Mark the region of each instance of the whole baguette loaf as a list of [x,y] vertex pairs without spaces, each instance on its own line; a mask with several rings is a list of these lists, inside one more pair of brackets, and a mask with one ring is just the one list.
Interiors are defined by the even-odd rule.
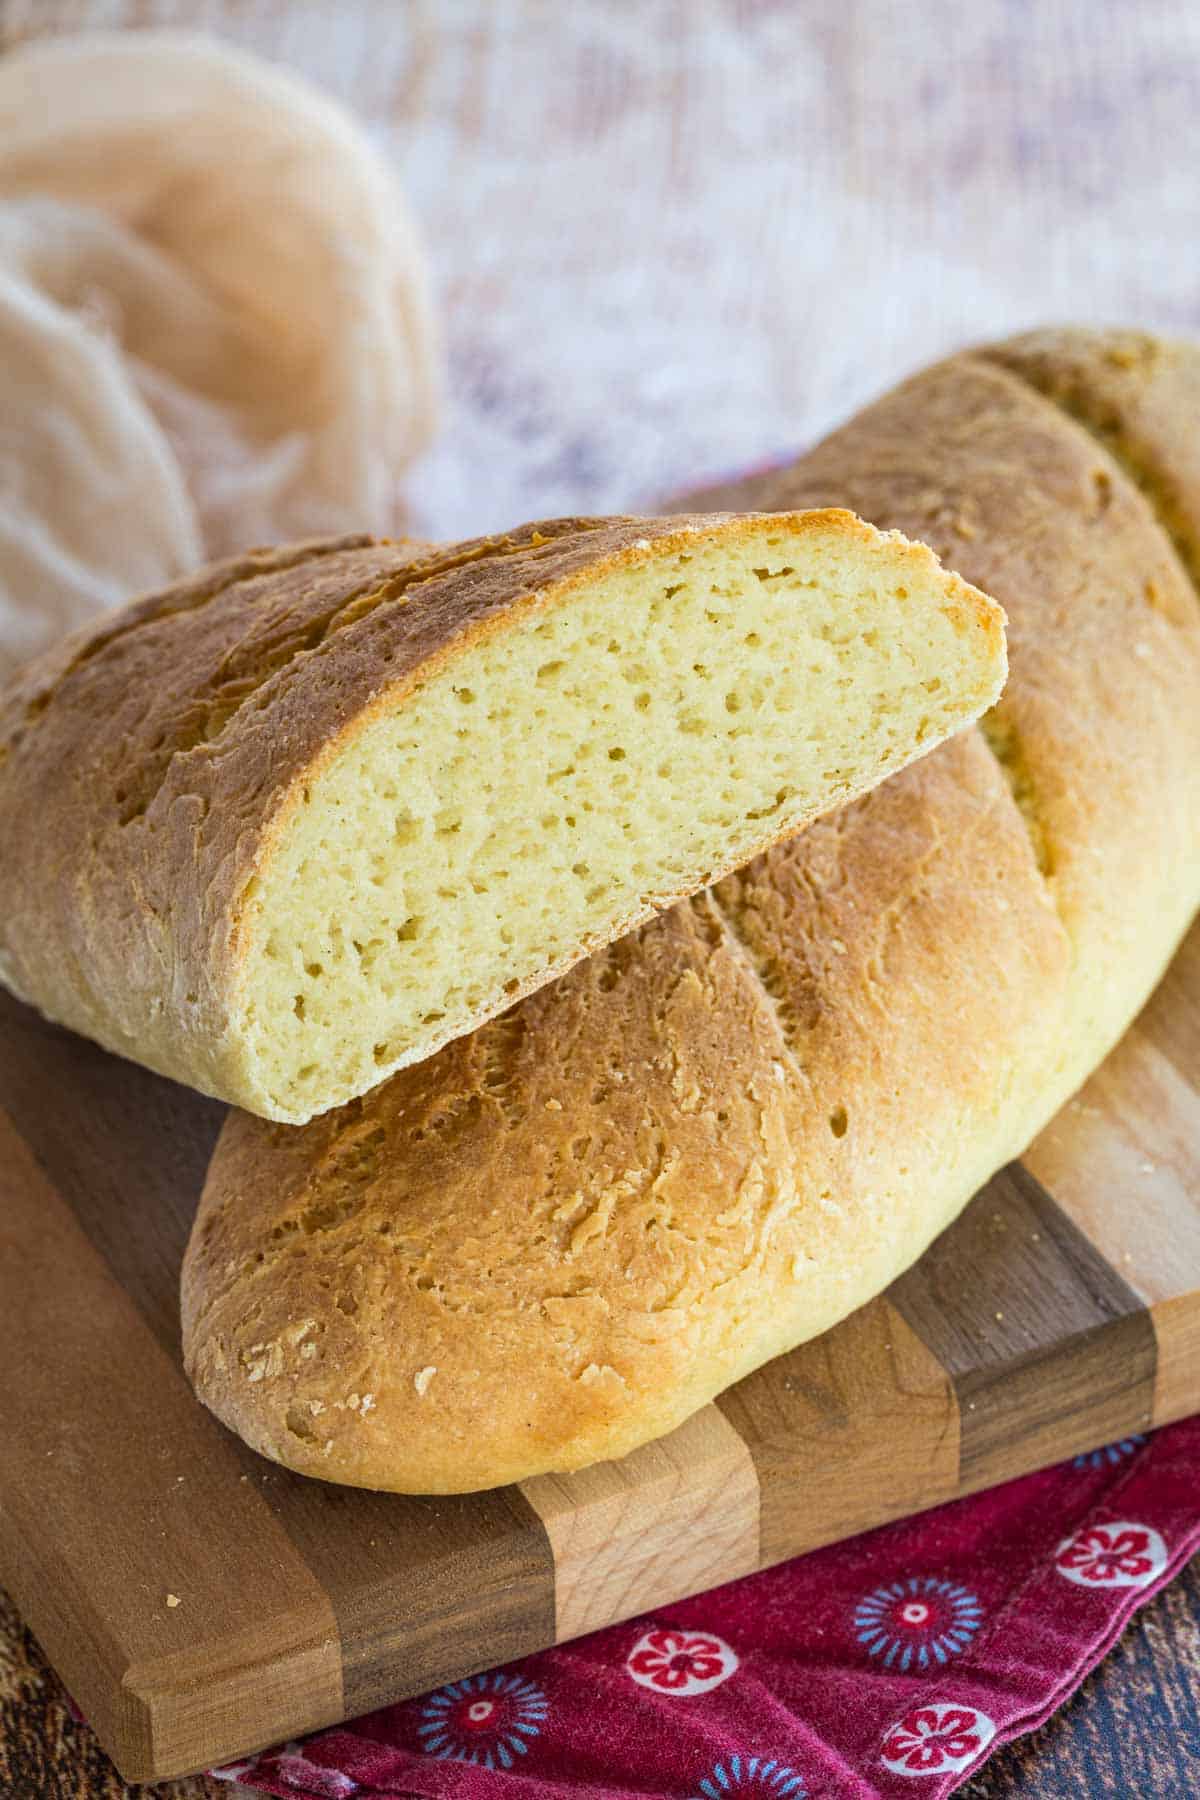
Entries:
[[0,701],[0,979],[53,1018],[148,1066],[271,1118],[300,1121],[354,1096],[493,1016],[582,957],[905,763],[985,710],[1005,674],[1002,613],[920,547],[831,510],[776,518],[557,520],[449,548],[348,539],[249,555],[124,610],[32,665]]
[[1188,569],[1200,532],[1200,352],[1125,333],[1031,336],[939,364],[879,401],[793,466],[699,498],[704,506],[851,506],[878,524],[922,536],[1008,608],[1013,674],[989,718],[869,794],[583,964],[502,1017],[359,1102],[296,1132],[231,1114],[218,1144],[183,1271],[184,1352],[200,1397],[256,1448],[296,1469],[338,1481],[410,1491],[468,1490],[619,1455],[669,1429],[755,1366],[836,1322],[907,1267],[998,1167],[1017,1155],[1106,1052],[1148,994],[1200,903],[1200,603]]

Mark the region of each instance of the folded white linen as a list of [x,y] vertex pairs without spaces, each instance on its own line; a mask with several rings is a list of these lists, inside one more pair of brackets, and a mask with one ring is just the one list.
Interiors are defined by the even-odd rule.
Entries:
[[139,590],[170,582],[202,560],[264,542],[345,529],[394,530],[400,521],[398,475],[432,430],[438,365],[422,248],[390,168],[342,109],[301,80],[215,41],[181,32],[90,34],[32,46],[0,59],[0,677],[68,627]]

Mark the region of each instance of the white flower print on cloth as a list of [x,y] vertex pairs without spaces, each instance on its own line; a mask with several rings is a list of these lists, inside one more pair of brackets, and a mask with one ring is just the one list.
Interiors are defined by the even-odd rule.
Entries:
[[1057,1572],[1071,1582],[1090,1588],[1143,1587],[1154,1581],[1167,1566],[1167,1550],[1161,1535],[1151,1527],[1127,1521],[1087,1525],[1058,1546],[1055,1565]]
[[635,1643],[626,1660],[626,1671],[641,1685],[666,1694],[683,1697],[707,1693],[725,1681],[738,1668],[738,1657],[729,1645],[713,1634],[655,1628],[648,1631]]
[[981,1755],[995,1736],[997,1726],[988,1715],[968,1704],[942,1701],[915,1707],[890,1729],[883,1742],[881,1757],[884,1766],[894,1773],[909,1777],[935,1776],[964,1771]]
[[489,1672],[455,1682],[429,1696],[422,1705],[417,1733],[422,1751],[439,1759],[465,1762],[493,1769],[511,1769],[539,1735],[548,1713],[548,1704],[540,1687],[516,1674]]
[[908,1577],[876,1588],[858,1602],[852,1618],[856,1637],[872,1657],[882,1657],[883,1665],[903,1671],[944,1663],[964,1650],[982,1621],[982,1611],[977,1597],[961,1584],[935,1577]]
[[258,1776],[269,1777],[280,1786],[294,1788],[298,1794],[317,1800],[350,1800],[362,1791],[356,1781],[339,1770],[310,1761],[299,1744],[292,1742],[243,1762],[228,1764],[209,1772],[213,1778],[223,1782],[250,1781]]
[[699,1783],[697,1791],[689,1800],[732,1800],[741,1795],[759,1796],[763,1800],[773,1795],[780,1800],[806,1800],[807,1791],[798,1773],[776,1759],[764,1759],[756,1755],[749,1757],[736,1755],[716,1764]]

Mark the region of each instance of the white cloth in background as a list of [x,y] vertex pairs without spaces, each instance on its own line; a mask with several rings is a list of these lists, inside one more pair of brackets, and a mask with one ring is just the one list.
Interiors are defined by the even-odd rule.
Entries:
[[175,32],[93,34],[35,46],[0,59],[0,675],[94,612],[175,578],[209,557],[291,537],[350,529],[393,530],[399,522],[398,475],[431,433],[437,369],[423,255],[405,202],[390,171],[343,110],[301,80],[210,40]]

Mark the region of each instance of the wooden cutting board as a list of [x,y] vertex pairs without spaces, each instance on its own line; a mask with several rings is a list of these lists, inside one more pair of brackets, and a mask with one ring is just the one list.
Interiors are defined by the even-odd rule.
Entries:
[[113,1058],[0,998],[0,1575],[126,1778],[139,1781],[194,1770],[649,1609],[797,1553],[1200,1408],[1200,926],[1128,1038],[1023,1160],[997,1176],[912,1272],[833,1332],[756,1373],[663,1441],[614,1464],[472,1497],[425,1500],[345,1491],[290,1475],[249,1452],[194,1402],[180,1367],[176,1272],[223,1108]]

